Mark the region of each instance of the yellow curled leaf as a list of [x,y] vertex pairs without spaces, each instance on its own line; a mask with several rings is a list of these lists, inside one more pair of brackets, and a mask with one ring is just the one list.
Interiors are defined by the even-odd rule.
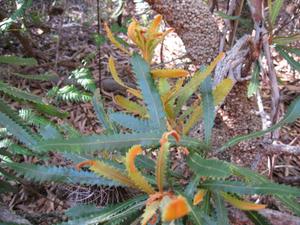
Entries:
[[147,31],[147,34],[150,39],[151,37],[151,36],[158,32],[162,19],[162,16],[161,15],[157,15],[153,20],[150,25]]
[[123,108],[128,112],[141,116],[143,118],[147,118],[148,116],[146,107],[143,106],[138,104],[138,103],[132,101],[120,95],[118,95],[113,98],[115,103]]
[[136,145],[132,147],[131,147],[126,155],[125,162],[125,164],[127,171],[129,177],[140,190],[150,195],[151,194],[155,193],[154,189],[152,187],[145,178],[137,169],[134,162],[137,155],[141,154],[142,153],[142,149],[140,145]]
[[153,69],[155,70],[151,70],[151,75],[152,73],[153,78],[173,78],[186,77],[189,73],[189,72],[183,69]]
[[124,174],[119,170],[103,162],[99,161],[92,160],[88,160],[80,163],[76,166],[78,170],[79,169],[84,166],[90,166],[90,170],[108,179],[116,181],[119,183],[129,187],[136,188],[136,186],[129,177]]
[[172,200],[171,201],[171,202],[167,204],[163,210],[162,215],[162,221],[167,222],[169,222],[173,220],[178,219],[186,215],[190,212],[190,208],[188,204],[186,199],[182,196],[178,196],[178,197]]
[[200,189],[196,194],[194,197],[193,201],[193,205],[196,205],[200,203],[200,201],[201,203],[203,199],[207,192],[208,191],[204,189]]
[[242,200],[241,200],[226,193],[222,192],[221,194],[225,201],[229,202],[231,204],[235,207],[242,210],[252,210],[250,211],[256,210],[260,210],[266,208],[266,205],[260,204],[256,204],[248,201]]
[[120,85],[126,88],[128,92],[129,92],[135,96],[139,98],[143,98],[142,97],[141,93],[137,90],[127,86],[120,78],[115,66],[115,62],[113,57],[111,56],[110,55],[108,66],[108,68],[111,73],[114,80]]
[[130,52],[121,45],[115,38],[108,25],[106,24],[108,23],[104,23],[104,28],[107,34],[108,39],[112,42],[113,45],[114,43],[115,47],[116,47],[125,53],[130,54]]
[[123,82],[120,78],[116,69],[115,64],[114,58],[111,56],[110,55],[108,66],[109,70],[111,73],[114,80],[120,85],[126,88],[130,88],[128,86],[123,83]]
[[144,208],[144,214],[143,212],[141,224],[143,225],[147,225],[148,221],[154,216],[155,216],[156,212],[158,209],[160,205],[160,201],[155,201],[146,206],[145,210]]
[[129,38],[129,39],[133,41],[133,43],[137,44],[136,30],[138,29],[138,21],[137,23],[136,19],[133,18],[132,22],[129,24],[128,28],[127,35]]

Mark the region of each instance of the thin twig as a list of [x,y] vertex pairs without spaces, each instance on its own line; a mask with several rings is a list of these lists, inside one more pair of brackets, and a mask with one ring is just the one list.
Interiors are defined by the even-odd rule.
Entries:
[[[98,70],[99,78],[98,85],[99,83],[100,94],[102,91],[102,83],[101,66],[101,48],[99,45],[98,52]],[[100,37],[101,31],[101,26],[100,9],[100,2],[101,1],[97,0],[97,32]]]

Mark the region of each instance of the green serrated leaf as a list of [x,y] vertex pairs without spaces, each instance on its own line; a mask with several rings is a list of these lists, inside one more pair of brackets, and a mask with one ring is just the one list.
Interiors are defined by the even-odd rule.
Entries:
[[37,144],[37,140],[29,133],[27,131],[22,125],[22,123],[17,123],[20,121],[15,121],[7,115],[3,113],[2,114],[2,110],[0,107],[0,124],[7,128],[8,131],[16,138],[21,142],[27,146],[27,147],[31,148]]
[[273,38],[272,42],[275,44],[279,45],[284,46],[291,44],[291,43],[300,41],[300,34],[293,34],[293,35],[282,37],[284,36],[278,36]]
[[214,100],[212,90],[212,80],[210,76],[203,81],[203,82],[200,87],[200,91],[202,100],[201,102],[203,111],[204,129],[205,141],[207,145],[210,145],[211,141],[212,129],[214,125],[215,114],[214,109]]
[[268,218],[266,218],[260,214],[258,213],[260,212],[252,211],[246,211],[244,212],[248,218],[252,221],[254,225],[271,225],[271,223],[266,219]]
[[132,67],[136,77],[138,85],[141,90],[143,97],[145,103],[149,112],[150,117],[149,122],[151,125],[150,129],[164,131],[166,130],[166,117],[158,91],[157,91],[153,80],[150,74],[150,69],[148,64],[143,60],[141,56],[137,54],[133,54],[131,61]]
[[45,182],[55,182],[69,184],[82,184],[104,186],[122,186],[119,183],[99,177],[95,173],[84,171],[79,171],[73,168],[59,167],[52,166],[50,167],[38,165],[22,163],[6,163],[5,165],[16,172],[19,176],[23,176],[27,179],[36,182],[40,183]]
[[33,66],[38,65],[38,63],[36,59],[32,58],[26,58],[14,56],[0,56],[0,63],[5,64],[13,65],[26,66]]
[[4,82],[0,81],[0,91],[14,98],[20,99],[21,100],[30,102],[35,104],[35,107],[41,111],[42,111],[50,115],[57,116],[62,118],[67,116],[67,114],[61,111],[55,107],[44,102],[42,98],[38,96],[11,86],[8,84]]
[[284,59],[289,63],[292,68],[298,71],[300,71],[300,63],[298,62],[287,53],[283,50],[284,49],[278,46],[275,47],[275,48]]
[[259,81],[260,67],[258,62],[255,62],[254,65],[253,72],[252,70],[251,80],[248,86],[247,95],[248,99],[249,98],[256,94],[256,93],[259,88]]
[[97,213],[93,213],[85,217],[76,218],[67,222],[62,223],[59,225],[92,225],[102,223],[104,222],[117,220],[121,218],[126,218],[132,214],[135,213],[145,206],[147,196],[145,195],[141,195],[127,201],[123,203],[118,204],[106,207],[107,208],[102,209],[98,212]]
[[199,175],[195,175],[186,187],[185,190],[185,196],[186,196],[190,199],[192,199],[193,198],[195,193],[197,189],[197,187],[200,181],[201,176]]
[[79,204],[67,210],[65,213],[69,218],[78,218],[90,215],[91,214],[98,213],[102,209],[93,204]]
[[199,207],[193,205],[191,199],[190,199],[185,196],[186,195],[180,194],[186,198],[190,209],[190,211],[188,215],[188,217],[192,220],[193,224],[194,225],[204,225],[202,224],[209,225],[216,225],[216,222],[209,216],[204,213],[203,212]]
[[199,176],[212,177],[216,177],[225,178],[230,176],[231,172],[228,166],[224,162],[217,160],[203,159],[200,155],[195,153],[196,154],[191,154],[188,158],[187,162],[189,166],[194,172],[195,174]]
[[286,124],[292,123],[293,122],[300,117],[300,97],[298,97],[292,102],[287,111],[283,119],[281,120],[276,124],[265,130],[254,132],[247,135],[241,136],[236,137],[230,140],[221,147],[218,151],[218,152],[223,151],[227,148],[232,146],[242,141],[244,141],[262,136],[267,133],[271,132]]
[[145,132],[149,131],[149,128],[151,125],[148,120],[143,120],[127,114],[120,112],[114,112],[116,113],[111,113],[109,114],[109,118],[113,121],[124,127],[132,130],[138,132]]
[[281,47],[286,51],[290,53],[294,54],[298,56],[300,56],[300,49],[299,48],[295,48],[284,46],[279,46]]
[[220,191],[233,193],[242,194],[249,194],[247,195],[256,194],[273,194],[293,196],[300,196],[300,189],[294,187],[286,186],[288,185],[283,186],[276,184],[271,183],[253,184],[246,184],[242,182],[234,181],[215,181],[209,180],[211,181],[206,181],[201,184],[201,188],[209,189],[213,191]]
[[58,75],[50,73],[48,73],[37,75],[28,75],[17,73],[11,73],[15,76],[29,80],[42,81],[53,81],[58,79]]
[[112,134],[117,133],[116,127],[114,125],[109,119],[108,115],[107,114],[104,109],[103,101],[100,94],[100,90],[98,89],[95,90],[92,102],[97,117],[102,126],[106,129],[109,134]]
[[225,204],[221,196],[218,192],[214,192],[213,195],[215,203],[215,206],[217,218],[217,225],[228,225],[230,224],[228,218],[228,212],[225,206]]
[[[99,135],[95,135],[72,138],[67,140],[63,140],[59,139],[53,140],[42,141],[37,144],[36,148],[42,151],[74,152],[91,153],[100,150],[115,151],[113,150],[126,151],[132,146],[141,144],[144,148],[145,147],[153,148],[158,146],[162,134],[159,132],[148,133],[128,134]],[[177,145],[186,147],[190,150],[200,151],[204,151],[207,147],[206,145],[196,139],[184,136],[181,139],[180,143],[177,144],[173,138],[170,139],[171,147]],[[77,146],[80,149],[76,149]]]
[[271,24],[274,25],[279,14],[281,8],[283,4],[284,0],[275,0],[272,4],[272,11],[270,16]]
[[297,198],[285,195],[276,195],[275,197],[283,203],[286,207],[292,211],[295,215],[300,216],[300,205],[297,201]]

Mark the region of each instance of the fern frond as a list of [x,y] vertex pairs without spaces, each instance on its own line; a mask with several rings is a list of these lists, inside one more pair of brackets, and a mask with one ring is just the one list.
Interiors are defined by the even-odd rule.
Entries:
[[94,92],[96,89],[96,85],[90,70],[87,68],[81,68],[73,71],[72,72],[69,78],[74,78],[76,82],[77,83],[83,87],[86,91]]
[[62,101],[79,102],[87,102],[91,100],[92,99],[92,95],[89,93],[82,91],[81,91],[76,87],[73,85],[67,85],[61,88],[55,87],[50,90],[47,95],[51,97],[55,97],[58,100]]
[[21,163],[6,163],[5,165],[16,172],[20,176],[24,176],[24,178],[32,181],[40,183],[45,182],[54,182],[70,184],[92,185],[105,186],[120,186],[119,184],[113,181],[102,178],[98,176],[94,173],[85,171],[78,171],[72,168],[60,167],[51,166],[51,167],[44,166],[31,164]]

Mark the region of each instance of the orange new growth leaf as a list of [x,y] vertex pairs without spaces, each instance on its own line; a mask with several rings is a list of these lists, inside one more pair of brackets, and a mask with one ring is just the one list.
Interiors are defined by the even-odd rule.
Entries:
[[207,192],[207,190],[201,189],[196,193],[195,197],[194,195],[193,205],[196,205],[200,203],[203,199]]
[[177,143],[178,142],[180,141],[180,135],[176,132],[178,131],[173,130],[169,132],[165,132],[160,140],[160,144],[161,146],[167,142],[168,142],[168,138],[171,134],[175,139]]
[[113,45],[114,43],[115,47],[116,47],[125,53],[130,54],[130,52],[121,45],[115,38],[108,25],[106,24],[108,23],[104,23],[104,28],[107,34],[108,39],[112,42]]
[[266,205],[260,204],[256,204],[248,201],[242,200],[241,200],[226,193],[221,193],[221,194],[225,201],[229,202],[231,204],[235,207],[242,210],[250,210],[255,211],[260,210],[266,208]]
[[162,219],[165,222],[169,222],[176,219],[180,218],[186,215],[190,212],[190,208],[188,204],[186,199],[182,196],[178,196],[178,197],[172,200],[171,201],[163,210]]
[[130,151],[128,155],[128,161],[130,162],[129,167],[129,172],[131,173],[135,173],[137,172],[137,168],[135,166],[134,161],[137,155],[138,155],[142,153],[142,149],[140,145],[135,145],[137,146],[133,146],[130,150]]
[[180,139],[180,138],[179,134],[176,131],[172,130],[174,131],[166,132],[164,133],[160,141],[161,146],[159,151],[156,163],[156,182],[160,193],[161,192],[162,194],[163,191],[166,174],[167,168],[167,160],[169,151],[169,147],[168,136],[171,135],[175,138],[178,143]]
[[148,33],[149,37],[151,37],[151,35],[156,33],[156,31],[157,33],[162,20],[162,16],[161,15],[157,15],[154,19],[149,27],[148,32],[147,30],[147,35]]
[[189,72],[183,69],[153,69],[155,70],[151,70],[151,75],[152,73],[153,78],[173,78],[186,77],[189,73]]
[[128,28],[127,35],[129,38],[130,39],[136,44],[137,44],[136,30],[138,26],[138,22],[133,18],[132,22],[129,24]]
[[137,169],[134,162],[137,155],[141,154],[142,153],[142,149],[140,145],[136,145],[132,147],[131,147],[126,155],[125,162],[126,169],[129,177],[140,190],[150,195],[151,194],[155,193],[154,189],[152,187],[145,178]]

